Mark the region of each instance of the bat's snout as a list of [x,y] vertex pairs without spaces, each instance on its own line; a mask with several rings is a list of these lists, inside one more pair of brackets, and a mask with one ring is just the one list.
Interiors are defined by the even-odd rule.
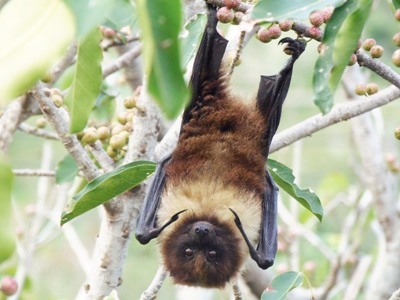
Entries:
[[193,237],[201,239],[206,237],[211,238],[215,236],[214,226],[211,224],[207,222],[201,221],[194,223],[192,229],[191,228],[191,233]]

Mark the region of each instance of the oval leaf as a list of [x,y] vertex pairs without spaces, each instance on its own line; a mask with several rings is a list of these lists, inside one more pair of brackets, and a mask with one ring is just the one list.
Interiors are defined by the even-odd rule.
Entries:
[[68,106],[71,118],[70,129],[70,133],[75,133],[84,129],[89,118],[89,116],[93,108],[97,97],[100,92],[102,81],[102,72],[101,68],[102,52],[100,45],[100,41],[102,37],[99,29],[96,28],[88,34],[78,46],[78,54],[72,86],[65,98],[66,105]]
[[324,8],[328,6],[336,6],[340,5],[346,1],[344,0],[282,0],[278,1],[274,0],[259,0],[253,10],[251,15],[253,19],[264,19],[269,22],[281,20],[291,19],[302,20],[307,19],[309,14],[313,11]]
[[284,165],[272,159],[268,159],[268,169],[272,177],[278,186],[281,188],[308,210],[312,213],[321,221],[323,216],[323,209],[320,200],[316,194],[308,189],[300,189],[295,182],[295,178],[293,174],[291,169]]
[[0,256],[0,263],[8,258],[13,252],[15,247],[15,243],[13,223],[11,219],[12,215],[11,198],[11,194],[13,183],[13,174],[10,166],[6,159],[0,156],[0,217],[0,235],[1,239]]
[[56,178],[56,183],[59,184],[72,181],[78,173],[79,170],[76,162],[71,155],[66,155],[63,160],[61,160],[57,166],[56,171],[55,180]]
[[261,300],[281,300],[285,299],[288,293],[295,288],[299,287],[303,284],[304,278],[303,273],[290,271],[282,274],[274,278],[270,285],[267,289],[262,295]]
[[154,172],[156,164],[154,162],[146,161],[136,161],[119,167],[112,171],[100,176],[88,183],[86,187],[76,194],[67,206],[62,215],[61,220],[61,225],[62,225],[80,215],[106,202],[116,196],[134,187],[150,176]]
[[372,0],[349,0],[343,5],[335,10],[330,20],[326,26],[322,42],[323,46],[321,54],[318,59],[315,66],[313,82],[314,86],[315,97],[314,101],[323,113],[329,112],[333,105],[333,95],[339,83],[344,70],[347,65],[351,55],[355,50],[359,39],[366,21],[369,15],[372,4]]
[[184,81],[182,69],[180,63],[180,49],[178,36],[181,29],[181,4],[179,0],[150,1],[144,0],[137,0],[137,6],[140,25],[142,31],[143,51],[145,62],[145,71],[148,77],[148,84],[147,89],[157,102],[168,118],[173,118],[177,116],[187,102],[189,94],[188,89]]
[[14,0],[9,2],[0,10],[0,38],[2,46],[0,47],[0,104],[5,104],[1,102],[2,101],[10,100],[22,94],[36,83],[46,72],[65,52],[67,48],[73,40],[75,31],[74,19],[71,13],[63,1],[57,0]]
[[188,22],[185,27],[185,35],[181,38],[182,42],[182,65],[187,66],[190,60],[193,56],[202,36],[203,31],[207,21],[206,14],[198,14]]

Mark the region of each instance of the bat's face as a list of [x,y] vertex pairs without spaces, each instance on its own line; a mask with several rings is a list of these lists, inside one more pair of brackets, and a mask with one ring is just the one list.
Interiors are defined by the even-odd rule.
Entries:
[[232,229],[228,224],[221,223],[216,220],[206,220],[192,219],[188,219],[177,225],[171,233],[161,241],[161,249],[165,266],[177,284],[193,286],[214,287],[219,288],[224,286],[233,277],[237,275],[244,260],[240,250],[240,245],[243,241]]

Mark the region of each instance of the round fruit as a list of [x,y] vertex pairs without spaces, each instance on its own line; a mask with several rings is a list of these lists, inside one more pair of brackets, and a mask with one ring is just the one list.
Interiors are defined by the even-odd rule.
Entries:
[[383,47],[379,45],[376,45],[371,48],[370,53],[372,58],[379,58],[383,55],[384,49]]
[[309,20],[312,25],[316,27],[317,27],[321,26],[324,22],[324,17],[322,11],[317,10],[317,11],[312,12],[309,16]]
[[239,0],[224,0],[224,2],[225,6],[229,9],[234,9],[238,7],[240,5],[241,1]]
[[369,51],[370,51],[372,47],[376,45],[376,43],[375,39],[369,38],[365,40],[362,46],[364,50]]
[[217,16],[218,20],[222,23],[229,23],[233,21],[234,17],[234,12],[230,9],[226,7],[221,7],[217,12]]
[[392,61],[395,66],[400,67],[400,49],[399,49],[395,51],[394,52],[392,56]]

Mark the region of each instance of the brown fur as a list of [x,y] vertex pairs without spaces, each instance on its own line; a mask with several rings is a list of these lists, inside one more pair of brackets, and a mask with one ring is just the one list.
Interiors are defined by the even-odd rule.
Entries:
[[203,96],[205,101],[203,107],[196,107],[189,122],[184,125],[177,147],[173,153],[173,158],[165,170],[169,181],[175,184],[183,180],[197,180],[204,177],[222,180],[227,185],[233,185],[241,189],[261,195],[265,188],[265,156],[263,155],[265,146],[262,140],[265,129],[265,120],[253,106],[247,106],[236,99],[227,92],[223,84],[219,83],[209,83],[205,86]]
[[[161,252],[164,258],[164,264],[176,284],[192,286],[199,286],[211,288],[222,288],[233,276],[237,275],[243,262],[244,255],[242,254],[237,246],[241,242],[241,238],[235,234],[232,228],[221,222],[216,217],[209,217],[205,216],[201,218],[193,216],[184,220],[168,237],[164,239],[161,248]],[[209,222],[216,229],[216,237],[204,241],[201,244],[195,243],[190,235],[190,230],[195,222],[199,220]],[[185,256],[185,251],[188,247],[194,251],[194,255],[190,257]],[[216,258],[207,257],[207,252],[212,250],[216,252]]]
[[[247,106],[236,99],[227,92],[224,78],[215,82],[207,82],[203,89],[202,104],[194,107],[190,114],[190,121],[183,126],[178,144],[166,169],[167,181],[158,214],[158,225],[163,224],[178,211],[185,210],[176,222],[167,227],[159,237],[164,264],[176,283],[181,284],[208,287],[222,287],[242,270],[245,259],[248,255],[248,248],[234,222],[234,217],[229,208],[233,209],[241,219],[250,241],[257,242],[261,220],[261,202],[265,187],[265,145],[262,139],[265,129],[265,121],[254,106]],[[189,260],[184,254],[190,240],[188,233],[196,220],[209,222],[217,229],[218,235],[216,241],[208,241],[196,246],[196,255]],[[210,262],[205,254],[210,248],[217,249],[218,257]]]

